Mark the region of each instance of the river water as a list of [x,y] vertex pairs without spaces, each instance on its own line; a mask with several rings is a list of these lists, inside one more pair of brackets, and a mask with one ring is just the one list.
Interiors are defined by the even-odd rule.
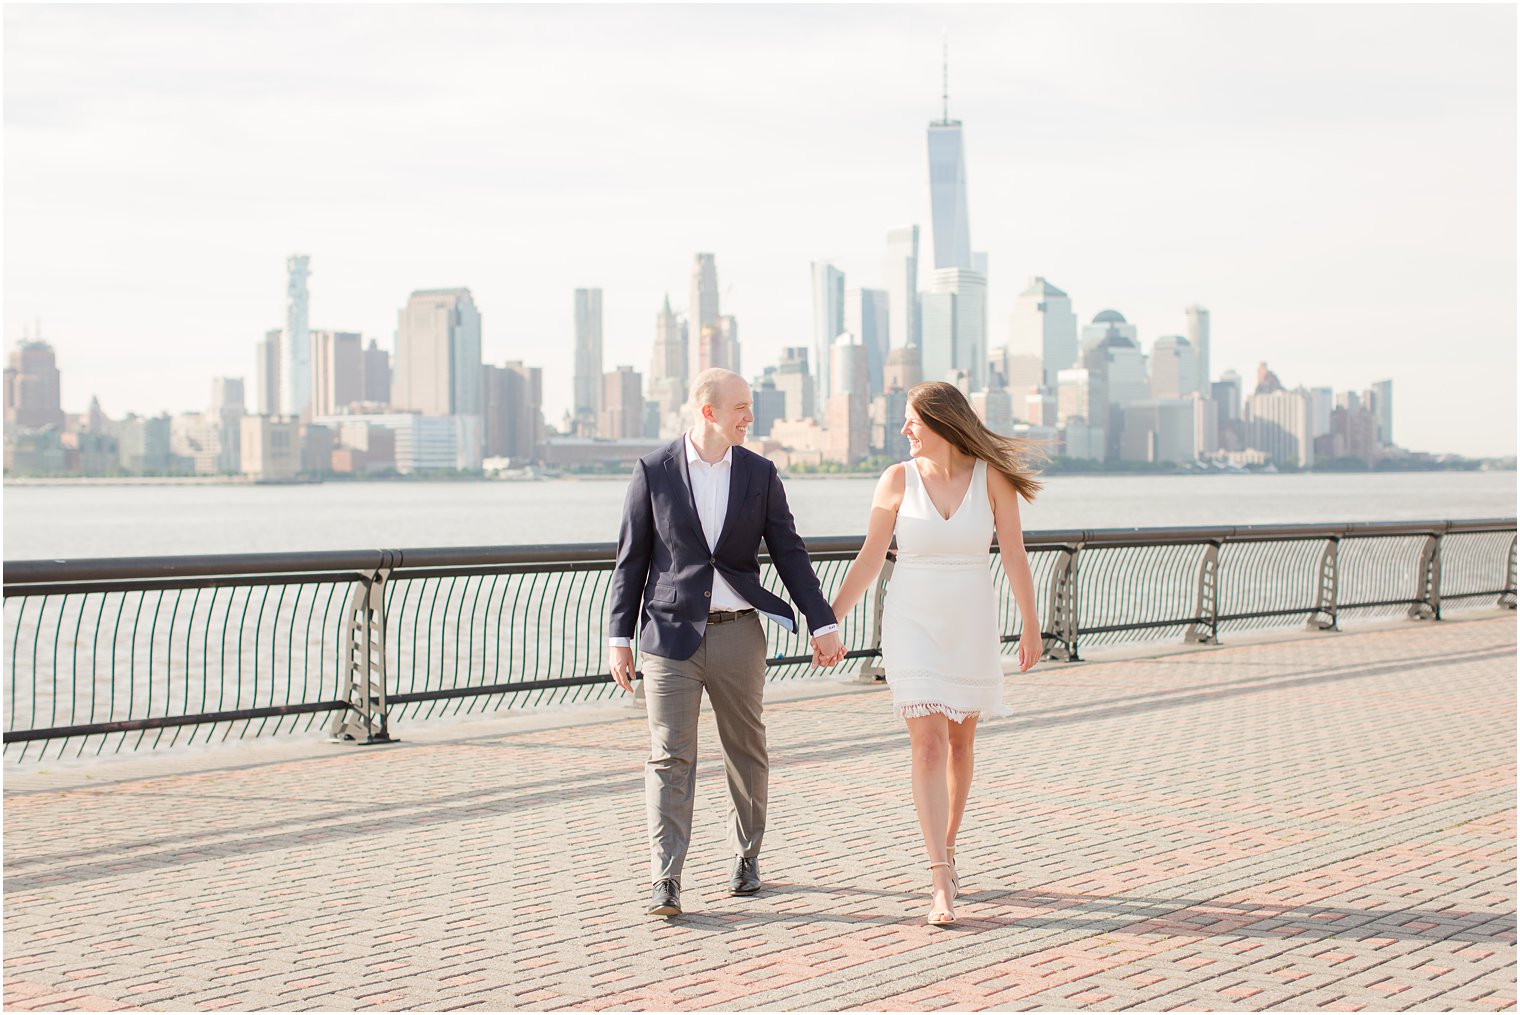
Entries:
[[[5,485],[3,559],[153,555],[614,541],[627,482],[625,478],[528,481],[331,483],[316,485]],[[1053,476],[1036,502],[1021,509],[1025,529],[1045,529],[1507,517],[1516,515],[1516,472],[1429,473],[1158,476]],[[863,533],[875,479],[870,477],[796,478],[785,483],[803,537]]]

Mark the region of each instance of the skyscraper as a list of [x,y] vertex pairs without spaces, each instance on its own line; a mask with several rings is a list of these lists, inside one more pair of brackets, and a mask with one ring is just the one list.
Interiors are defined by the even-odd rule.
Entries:
[[986,385],[986,278],[977,272],[959,268],[942,268],[932,271],[929,291],[923,297],[921,360],[924,381],[946,381],[952,372],[963,371],[973,391]]
[[937,269],[952,268],[976,270],[970,240],[966,169],[961,126],[961,122],[948,117],[948,59],[946,46],[942,118],[929,124],[927,136],[931,192],[931,208],[934,251],[933,267]]
[[714,364],[735,372],[741,372],[741,363],[739,339],[739,331],[735,317],[731,315],[721,315],[720,320],[720,333],[722,341],[722,361]]
[[603,407],[599,415],[599,436],[608,439],[635,439],[643,436],[644,408],[642,377],[630,366],[621,366],[603,375],[603,388],[600,401]]
[[1156,400],[1173,400],[1186,398],[1199,390],[1199,374],[1195,351],[1191,343],[1185,337],[1172,335],[1158,337],[1153,345],[1150,369],[1150,398]]
[[1197,362],[1199,383],[1203,391],[1207,391],[1212,380],[1210,369],[1210,313],[1207,308],[1194,304],[1184,309],[1187,321],[1187,338],[1193,347]]
[[678,318],[673,312],[667,294],[661,310],[657,313],[655,337],[652,352],[647,396],[657,403],[660,420],[660,435],[673,437],[680,431],[679,414],[687,392],[686,355]]
[[1393,410],[1392,383],[1391,379],[1376,382],[1372,385],[1373,407],[1378,423],[1377,439],[1383,446],[1395,447],[1392,431]]
[[581,421],[595,421],[600,411],[603,376],[602,329],[602,290],[598,288],[579,288],[574,293],[575,344],[574,349],[574,404],[571,411]]
[[892,349],[919,344],[918,266],[919,250],[919,227],[914,224],[891,229],[887,235],[887,250],[884,266],[888,304],[889,344]]
[[[812,262],[813,324],[813,362],[817,369],[815,378],[817,403],[821,404],[831,391],[829,380],[831,351],[834,342],[845,329],[844,312],[845,274],[829,261]],[[793,414],[788,418],[799,418]]]
[[1069,296],[1042,277],[1031,277],[1025,289],[1017,298],[1011,318],[1009,350],[1011,355],[1038,355],[1042,358],[1043,385],[1054,388],[1058,371],[1076,365],[1078,356],[1077,321]]
[[282,329],[273,329],[266,332],[265,338],[256,344],[256,368],[255,375],[258,413],[262,415],[279,415],[281,411],[281,347]]
[[[719,295],[714,255],[710,253],[697,253],[694,258],[691,282],[691,296],[687,314],[688,324],[688,353],[687,384],[703,370],[722,363],[714,363],[715,339],[721,339],[721,329]],[[704,329],[709,327],[714,330],[704,338]]]
[[391,398],[392,371],[390,353],[379,348],[375,339],[371,339],[368,347],[363,354],[363,370],[364,374],[362,400],[375,406],[388,406]]
[[311,380],[309,316],[309,255],[293,255],[287,259],[287,297],[284,353],[281,365],[281,406],[285,414],[308,419],[311,414]]
[[11,354],[10,362],[4,372],[4,417],[7,424],[30,428],[55,427],[62,430],[65,420],[61,405],[61,384],[54,351],[51,345],[43,341],[21,341]]
[[871,398],[883,391],[883,373],[889,345],[889,294],[885,289],[847,289],[845,301],[844,330],[856,336],[866,353]]
[[482,404],[481,318],[468,288],[416,290],[399,315],[396,364],[393,387],[393,403],[396,408],[432,416],[457,416],[460,422],[457,428],[460,468],[477,468],[480,459]]
[[320,330],[311,332],[312,368],[311,416],[325,416],[337,413],[352,403],[364,400],[364,356],[361,333]]
[[784,397],[785,420],[816,419],[818,414],[816,407],[816,381],[809,371],[808,349],[804,347],[783,348],[782,359],[773,376],[776,388]]

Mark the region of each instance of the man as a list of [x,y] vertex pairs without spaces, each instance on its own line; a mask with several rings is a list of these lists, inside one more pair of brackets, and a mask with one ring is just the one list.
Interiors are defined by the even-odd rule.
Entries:
[[741,447],[753,418],[750,390],[742,377],[730,371],[712,368],[696,376],[689,395],[696,422],[690,432],[637,462],[628,490],[610,595],[609,626],[614,680],[628,691],[634,676],[631,642],[636,621],[641,620],[640,651],[651,743],[645,778],[653,889],[650,915],[680,915],[680,882],[693,813],[699,708],[704,688],[712,703],[727,772],[731,800],[729,842],[735,855],[729,885],[732,895],[749,895],[761,887],[758,859],[766,821],[768,762],[762,710],[767,635],[757,613],[794,631],[792,609],[761,586],[758,550],[762,540],[785,587],[807,618],[816,657],[832,663],[843,654],[836,622],[795,526],[774,464]]

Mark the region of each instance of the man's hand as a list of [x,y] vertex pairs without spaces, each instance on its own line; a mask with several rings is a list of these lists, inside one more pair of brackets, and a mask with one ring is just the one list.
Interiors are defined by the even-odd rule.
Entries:
[[815,665],[828,666],[833,666],[843,659],[845,652],[838,630],[829,633],[813,639],[814,657]]
[[611,672],[614,679],[623,690],[631,692],[634,675],[633,664],[633,655],[631,647],[613,646],[611,650],[612,660]]

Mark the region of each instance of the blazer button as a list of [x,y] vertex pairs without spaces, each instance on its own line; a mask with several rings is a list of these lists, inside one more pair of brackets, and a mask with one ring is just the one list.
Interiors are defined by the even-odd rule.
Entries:
[[708,591],[704,592],[704,596],[710,598],[712,592]]
[[715,557],[710,557],[709,560],[709,564],[714,566],[716,562]]

